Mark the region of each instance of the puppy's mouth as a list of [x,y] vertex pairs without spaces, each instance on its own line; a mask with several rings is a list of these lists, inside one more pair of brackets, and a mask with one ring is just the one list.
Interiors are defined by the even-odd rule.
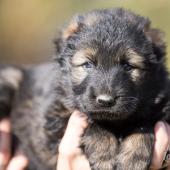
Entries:
[[93,104],[86,106],[84,104],[84,109],[83,111],[88,114],[88,115],[91,119],[98,120],[106,120],[110,121],[115,120],[124,120],[134,113],[137,109],[138,105],[138,100],[137,98],[133,98],[133,100],[129,98],[129,100],[123,100],[123,99],[113,106],[111,107],[98,107],[95,105],[91,105]]

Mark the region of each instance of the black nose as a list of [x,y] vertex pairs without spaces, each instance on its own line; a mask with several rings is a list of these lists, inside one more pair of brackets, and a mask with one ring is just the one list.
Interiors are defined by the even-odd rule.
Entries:
[[97,104],[99,104],[101,106],[105,107],[109,107],[113,106],[115,101],[114,100],[111,96],[103,94],[104,95],[99,95],[96,99]]

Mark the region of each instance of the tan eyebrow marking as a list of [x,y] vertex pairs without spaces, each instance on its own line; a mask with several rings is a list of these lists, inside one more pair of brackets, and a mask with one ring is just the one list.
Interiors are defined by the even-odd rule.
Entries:
[[74,67],[72,70],[72,79],[75,84],[79,84],[85,79],[88,74],[83,68],[84,67]]
[[[75,84],[79,84],[85,79],[88,74],[86,70],[82,67],[80,66],[83,64],[88,61],[93,60],[94,57],[97,51],[91,48],[87,48],[82,50],[77,51],[73,57],[72,56],[72,61],[71,61],[73,65],[72,70],[72,79]],[[73,67],[76,66],[78,67]]]
[[144,68],[144,58],[138,54],[134,51],[132,50],[128,50],[127,57],[129,63],[135,66],[142,68]]
[[90,60],[93,60],[95,55],[97,51],[91,48],[86,48],[88,49],[84,49],[77,52],[75,54],[72,58],[72,64],[76,66],[78,66]]
[[131,76],[131,77],[134,82],[138,82],[140,80],[141,72],[139,69],[136,69],[132,71]]

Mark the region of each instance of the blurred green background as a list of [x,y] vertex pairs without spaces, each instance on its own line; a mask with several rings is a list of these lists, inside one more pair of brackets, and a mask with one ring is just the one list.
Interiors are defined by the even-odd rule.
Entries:
[[[74,14],[95,9],[118,7],[124,7],[132,10],[142,15],[149,17],[152,21],[153,26],[161,29],[166,33],[165,39],[168,45],[170,42],[170,0],[104,0],[0,0],[0,63],[38,63],[43,61],[47,61],[51,60],[54,50],[53,40],[55,36],[58,29],[71,18]],[[170,58],[170,47],[168,47],[167,53]],[[170,69],[170,59],[168,59],[167,64]]]

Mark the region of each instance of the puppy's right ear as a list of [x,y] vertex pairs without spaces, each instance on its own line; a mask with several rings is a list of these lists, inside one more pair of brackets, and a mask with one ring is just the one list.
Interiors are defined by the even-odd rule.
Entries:
[[58,34],[54,40],[55,48],[56,48],[56,52],[58,55],[61,51],[63,47],[65,41],[66,41],[71,37],[80,31],[84,24],[83,25],[84,17],[82,16],[75,16],[71,21],[62,31],[58,32]]
[[97,23],[101,21],[104,17],[104,16],[97,12],[88,12],[90,13],[86,13],[82,15],[78,15],[73,18],[69,24],[64,30],[62,34],[63,39],[66,40],[75,35],[76,34],[80,33],[84,28],[92,27]]
[[66,41],[78,34],[84,29],[89,27],[93,27],[93,25],[94,25],[102,19],[103,19],[103,16],[99,13],[93,12],[82,15],[76,15],[70,22],[59,34],[55,40],[56,49],[57,53],[60,53],[63,46]]
[[80,32],[84,25],[84,17],[82,16],[76,15],[78,16],[75,16],[64,30],[63,29],[62,36],[63,40],[67,40],[68,39],[79,32]]

